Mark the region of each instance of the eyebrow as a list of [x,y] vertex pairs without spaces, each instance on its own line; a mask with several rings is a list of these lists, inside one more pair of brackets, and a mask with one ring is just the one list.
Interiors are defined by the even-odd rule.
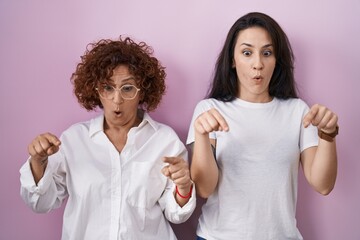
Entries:
[[[270,43],[268,44],[267,44],[261,47],[264,48],[271,47],[274,45]],[[243,43],[240,45],[244,45],[250,47],[255,47],[251,44],[247,43]]]
[[123,82],[132,81],[130,80],[135,80],[135,77],[134,76],[130,76],[128,77],[127,77],[121,80]]
[[[129,76],[123,79],[121,79],[121,82],[124,83],[128,82],[132,80],[136,81],[135,80],[135,77],[133,76]],[[110,77],[109,82],[114,83],[114,82]]]

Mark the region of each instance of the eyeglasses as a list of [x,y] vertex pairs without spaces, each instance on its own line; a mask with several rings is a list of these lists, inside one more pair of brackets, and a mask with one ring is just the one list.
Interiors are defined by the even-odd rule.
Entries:
[[124,85],[120,88],[117,88],[111,85],[104,84],[106,85],[102,85],[96,89],[101,97],[106,99],[111,100],[115,97],[115,92],[118,91],[119,91],[122,98],[126,100],[131,100],[135,98],[140,89],[139,89],[133,85],[130,84]]

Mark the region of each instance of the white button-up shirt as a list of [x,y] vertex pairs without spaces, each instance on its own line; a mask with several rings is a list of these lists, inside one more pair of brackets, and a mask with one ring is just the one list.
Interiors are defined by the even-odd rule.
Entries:
[[68,199],[64,213],[62,237],[63,240],[93,240],[107,239],[138,240],[154,239],[159,240],[171,240],[176,238],[167,219],[174,223],[180,223],[186,221],[194,211],[196,203],[195,187],[188,203],[182,207],[177,204],[174,195],[175,184],[162,174],[161,170],[165,165],[161,158],[165,156],[180,156],[187,160],[187,153],[186,148],[172,129],[151,119],[146,112],[140,125],[129,130],[127,142],[121,153],[119,153],[104,133],[103,128],[104,116],[102,115],[89,121],[73,125],[61,135],[60,139],[62,143],[58,152],[50,157],[43,177],[36,186],[28,161],[20,168],[21,195],[25,202],[36,212],[47,212],[60,206],[66,197]]

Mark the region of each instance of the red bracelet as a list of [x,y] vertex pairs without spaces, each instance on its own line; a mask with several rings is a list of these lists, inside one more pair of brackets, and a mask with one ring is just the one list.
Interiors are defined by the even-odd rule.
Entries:
[[189,198],[191,196],[192,190],[193,185],[191,185],[190,190],[188,194],[184,196],[180,194],[179,190],[178,192],[178,188],[176,185],[176,193],[182,198]]

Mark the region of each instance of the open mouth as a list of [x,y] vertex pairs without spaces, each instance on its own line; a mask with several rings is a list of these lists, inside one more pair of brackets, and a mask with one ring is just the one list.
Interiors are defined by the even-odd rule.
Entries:
[[255,73],[254,71],[253,79],[257,80],[261,80],[263,78],[260,71],[256,71]]
[[121,111],[114,111],[114,112],[116,116],[120,116],[121,115]]
[[253,75],[253,79],[257,81],[259,81],[263,79],[263,78],[260,73],[261,72],[257,72],[256,75]]
[[262,77],[260,76],[255,76],[253,79],[257,81],[263,80],[262,79]]

